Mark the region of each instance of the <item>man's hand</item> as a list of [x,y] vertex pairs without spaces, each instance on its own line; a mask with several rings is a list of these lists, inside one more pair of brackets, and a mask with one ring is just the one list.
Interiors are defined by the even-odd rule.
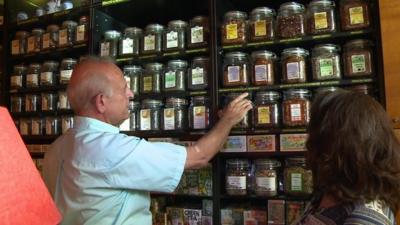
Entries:
[[233,126],[240,122],[249,110],[252,109],[252,102],[249,100],[245,99],[248,95],[248,93],[244,93],[239,96],[233,100],[224,108],[220,114],[221,120],[222,121],[229,124]]

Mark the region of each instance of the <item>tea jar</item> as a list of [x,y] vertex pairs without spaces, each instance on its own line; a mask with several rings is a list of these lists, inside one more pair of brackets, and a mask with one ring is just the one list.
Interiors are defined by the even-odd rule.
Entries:
[[140,110],[139,116],[139,130],[142,131],[159,131],[161,127],[160,128],[161,112],[162,103],[160,100],[150,99],[146,99],[142,101],[142,106]]
[[272,197],[278,194],[279,187],[278,180],[279,182],[278,175],[278,169],[280,168],[281,164],[279,161],[271,159],[258,159],[255,160],[254,191],[257,196],[265,196]]
[[247,186],[248,186],[250,169],[250,164],[249,160],[245,159],[228,159],[226,162],[226,170],[225,185],[226,193],[229,195],[247,195],[248,191]]
[[31,120],[27,118],[22,118],[21,120],[20,118],[19,125],[19,130],[20,134],[24,136],[32,134],[31,133]]
[[285,159],[284,178],[284,190],[285,194],[295,196],[307,196],[312,194],[313,188],[313,183],[312,174],[311,170],[306,169],[306,162],[304,157],[296,157],[292,158]]
[[140,43],[140,38],[141,40],[143,34],[143,30],[139,28],[135,27],[126,27],[124,31],[123,35],[119,43],[119,56],[137,56],[139,55]]
[[61,119],[61,133],[63,134],[67,132],[68,130],[68,129],[72,128],[74,123],[74,119],[73,116],[62,116]]
[[281,55],[282,69],[282,82],[285,83],[302,83],[306,82],[307,60],[309,53],[308,51],[302,48],[286,48],[288,49],[284,49]]
[[253,9],[250,14],[249,27],[249,40],[252,42],[269,41],[274,39],[275,35],[275,14],[276,14],[274,10],[267,7],[258,7],[254,9]]
[[188,31],[187,40],[187,44],[188,48],[195,48],[206,47],[208,46],[210,31],[209,18],[205,16],[194,16],[190,21]]
[[66,47],[74,45],[76,33],[76,28],[78,24],[75,21],[69,20],[63,22],[60,30],[59,31],[59,38],[58,47]]
[[249,65],[250,67],[249,59],[247,54],[242,52],[231,52],[226,54],[224,58],[223,69],[223,82],[222,82],[224,87],[247,86],[249,83]]
[[22,55],[27,53],[27,39],[29,35],[29,32],[23,31],[17,31],[15,35],[15,39],[11,41],[11,55]]
[[277,17],[277,35],[281,38],[292,38],[304,36],[306,33],[306,13],[304,5],[294,2],[288,2],[280,5]]
[[145,65],[145,70],[141,77],[140,82],[140,93],[142,94],[155,93],[160,93],[161,87],[161,77],[163,73],[164,66],[160,63],[149,63]]
[[41,93],[41,110],[44,111],[55,111],[57,106],[57,94],[53,93]]
[[[250,116],[251,112],[249,110],[244,116],[242,120],[233,127],[235,129],[246,129],[251,127],[250,124]],[[229,93],[225,96],[224,97],[225,106],[227,105],[236,98],[242,94],[243,93],[239,93],[233,92],[234,93]],[[247,98],[250,99],[251,99],[251,95],[250,92]]]
[[194,90],[203,90],[208,88],[208,77],[210,73],[210,61],[208,57],[204,57],[200,56],[201,57],[197,57],[193,58],[191,65],[188,71],[188,89],[193,91]]
[[242,44],[246,43],[247,37],[247,24],[246,20],[248,15],[244,12],[238,11],[230,11],[224,14],[224,20],[221,26],[222,44],[223,45],[238,44]]
[[166,99],[166,102],[165,107],[162,112],[162,129],[165,130],[185,130],[187,127],[187,101],[186,99],[171,97]]
[[183,60],[170,60],[164,74],[162,79],[163,83],[163,91],[167,92],[170,91],[184,91],[186,90],[187,68],[187,62]]
[[58,109],[61,110],[67,110],[71,109],[70,103],[68,99],[67,93],[64,91],[59,91],[58,94]]
[[328,0],[314,0],[309,3],[307,11],[307,27],[308,33],[313,35],[327,33],[334,33],[337,29],[336,25],[335,8],[335,2]]
[[104,33],[104,39],[100,44],[100,56],[105,57],[110,57],[114,58],[117,57],[118,53],[118,45],[121,35],[121,33],[117,31],[113,30],[109,30]]
[[32,30],[31,35],[27,40],[28,41],[27,48],[27,53],[36,53],[41,51],[42,47],[42,37],[45,32],[45,30],[44,29],[36,28]]
[[162,39],[164,28],[165,27],[159,24],[150,24],[146,26],[145,31],[142,42],[141,43],[141,54],[154,54],[161,53],[162,49]]
[[59,83],[62,84],[68,84],[70,79],[72,75],[73,70],[76,64],[77,64],[77,60],[72,58],[65,58],[61,60],[60,72]]
[[139,126],[140,120],[139,122],[140,114],[139,116],[140,110],[140,103],[135,101],[130,101],[129,104],[129,114],[130,112],[129,119],[129,125],[130,131],[135,131],[139,130]]
[[253,85],[257,86],[266,85],[273,85],[275,82],[275,76],[276,66],[277,57],[275,53],[265,50],[261,50],[253,52],[252,52],[251,56],[252,58],[252,76],[251,78]]
[[59,26],[54,24],[53,24],[46,26],[46,32],[42,37],[42,49],[44,50],[55,49],[57,46],[58,48],[59,38]]
[[363,29],[368,28],[370,25],[370,11],[368,1],[364,0],[341,0],[340,3],[340,8],[341,28],[345,31]]
[[280,93],[273,91],[261,91],[256,93],[254,104],[253,115],[254,120],[253,124],[255,128],[275,128],[279,127],[279,117],[280,119],[279,107]]
[[340,79],[341,77],[340,57],[339,53],[340,51],[340,47],[336,45],[332,44],[323,44],[315,46],[312,50],[312,68],[313,80],[319,81],[324,80]]
[[361,39],[357,39],[347,42],[344,46],[344,52],[343,52],[345,76],[350,78],[355,77],[365,76],[369,76],[373,75],[372,42],[368,40]]
[[40,95],[36,94],[29,94],[25,95],[25,112],[39,112],[40,108],[41,100]]
[[190,101],[191,103],[188,110],[189,126],[190,129],[197,130],[208,129],[209,127],[209,101],[208,97],[204,96],[193,96]]
[[41,71],[41,65],[37,63],[31,63],[29,66],[26,78],[26,87],[29,88],[35,88],[39,87],[39,79]]
[[31,121],[31,135],[43,135],[44,133],[45,124],[43,119],[41,118],[32,118]]
[[61,127],[60,118],[56,117],[46,117],[45,120],[45,135],[57,135],[61,134]]
[[23,112],[24,108],[24,100],[22,96],[18,95],[12,95],[10,98],[10,111],[18,113]]
[[136,95],[140,94],[139,93],[139,80],[142,75],[143,71],[143,70],[140,66],[134,65],[125,65],[123,68],[123,73],[129,89]]
[[22,65],[15,65],[13,68],[13,73],[10,77],[10,88],[13,89],[19,89],[23,87],[26,76],[27,69],[26,66]]
[[283,123],[286,127],[306,126],[308,124],[310,117],[310,102],[311,94],[309,90],[305,89],[290,89],[284,92],[284,98],[282,103]]
[[50,60],[44,62],[41,68],[40,81],[40,86],[52,86],[56,85],[56,83],[58,75],[59,67],[59,63],[55,61]]
[[174,51],[178,51],[183,50],[185,49],[186,41],[185,43],[186,37],[186,30],[188,25],[185,21],[179,20],[173,20],[168,23],[168,28],[164,31],[163,38],[163,49],[165,52]]
[[89,31],[89,17],[87,16],[80,16],[78,24],[76,28],[75,44],[84,43],[88,41]]

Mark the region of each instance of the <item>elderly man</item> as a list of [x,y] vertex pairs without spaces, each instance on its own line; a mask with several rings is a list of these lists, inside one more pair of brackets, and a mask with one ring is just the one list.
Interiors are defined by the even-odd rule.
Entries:
[[213,156],[219,151],[226,139],[232,127],[241,120],[252,107],[250,101],[245,99],[248,94],[243,94],[234,100],[225,108],[219,121],[210,131],[196,142],[194,146],[185,147],[168,143],[151,143],[139,138],[119,133],[118,127],[129,115],[129,99],[134,97],[125,80],[121,71],[117,66],[110,62],[94,58],[90,58],[76,65],[67,90],[68,97],[75,114],[75,125],[56,140],[52,145],[44,160],[44,173],[45,181],[57,205],[64,217],[62,223],[75,225],[84,224],[88,225],[119,224],[129,224],[148,225],[152,223],[149,209],[150,201],[149,191],[172,192],[177,187],[184,169],[200,168],[206,165]]

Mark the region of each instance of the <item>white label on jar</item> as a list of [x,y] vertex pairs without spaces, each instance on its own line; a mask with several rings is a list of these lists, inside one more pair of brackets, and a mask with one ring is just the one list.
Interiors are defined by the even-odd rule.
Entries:
[[53,73],[51,72],[42,72],[40,78],[41,83],[52,83],[53,79]]
[[144,50],[147,51],[155,50],[155,35],[148,35],[144,37]]
[[29,135],[28,130],[28,123],[24,121],[20,122],[20,131],[21,135]]
[[319,60],[320,72],[320,76],[323,77],[327,77],[332,76],[334,75],[333,60],[334,59],[321,59]]
[[27,52],[34,52],[35,48],[35,37],[31,36],[33,37],[28,37],[28,41]]
[[291,178],[290,176],[291,181],[291,185],[290,190],[295,191],[301,191],[303,190],[302,185],[302,174],[298,173],[291,173]]
[[133,52],[133,39],[129,38],[126,38],[122,40],[122,54],[132,54]]
[[[260,81],[267,81],[268,77],[268,74],[267,65],[256,65],[254,66],[255,74],[255,81],[259,82]],[[268,66],[270,66],[269,64]]]
[[201,26],[196,26],[191,28],[191,42],[192,44],[196,43],[200,43],[204,41],[203,38],[203,27]]
[[169,71],[165,73],[165,88],[172,88],[176,86],[176,73],[173,71]]
[[174,108],[165,108],[164,111],[164,129],[167,130],[174,130],[175,128],[175,117]]
[[41,105],[42,109],[43,110],[49,110],[49,106],[48,97],[44,96],[40,99],[42,99],[42,107]]
[[193,109],[193,128],[196,129],[205,129],[206,127],[206,110],[205,106],[194,106]]
[[71,77],[73,70],[61,70],[60,73],[60,81],[69,81]]
[[68,35],[67,29],[62,29],[64,30],[60,30],[59,33],[59,45],[61,46],[66,45],[68,40],[67,39],[67,33]]
[[32,135],[39,135],[40,133],[40,125],[39,121],[32,121]]
[[11,86],[16,87],[22,87],[22,76],[16,75],[18,76],[11,76]]
[[31,86],[38,86],[39,81],[38,78],[39,75],[37,74],[28,74],[27,77],[27,84]]
[[85,37],[85,25],[79,25],[78,27],[77,25],[76,32],[76,41],[84,41]]
[[238,66],[228,66],[228,81],[229,83],[234,82],[239,82],[240,80],[240,67]]
[[199,85],[204,84],[204,69],[199,67],[195,67],[197,68],[192,69],[192,85]]
[[149,109],[143,109],[141,110],[140,111],[140,130],[150,130],[151,128],[151,110]]
[[288,63],[286,64],[287,70],[287,78],[288,80],[295,79],[299,79],[300,77],[300,67],[298,62],[291,62],[293,63]]
[[131,77],[129,76],[124,76],[125,80],[127,84],[127,86],[130,90],[131,86]]
[[290,109],[291,121],[301,121],[302,117],[301,116],[301,104],[290,104]]
[[62,109],[67,109],[68,107],[67,103],[68,105],[68,102],[67,95],[65,94],[60,94],[59,97],[59,108]]
[[169,48],[173,48],[178,47],[178,33],[174,31],[172,31],[168,33],[167,32],[166,37],[167,39],[166,46],[167,50]]
[[52,126],[53,128],[52,123],[52,121],[50,120],[46,120],[46,126],[45,124],[46,129],[45,127],[46,133],[46,135],[50,135],[54,134],[52,132]]
[[352,55],[351,58],[352,68],[352,72],[355,73],[361,73],[366,71],[366,64],[365,55]]
[[50,33],[45,33],[44,35],[43,33],[42,42],[42,48],[45,49],[49,48],[50,46]]
[[276,177],[256,177],[256,187],[262,188],[268,191],[276,191]]
[[19,40],[12,40],[11,43],[11,47],[12,45],[11,49],[11,53],[12,55],[16,55],[20,54],[19,49],[20,51],[19,46]]
[[229,187],[227,189],[244,190],[246,189],[246,176],[227,176],[227,183]]
[[102,44],[101,42],[100,55],[101,56],[109,56],[110,54],[110,43],[108,42],[103,42]]
[[130,129],[130,118],[129,118],[125,120],[119,127],[120,130],[123,131],[129,131]]

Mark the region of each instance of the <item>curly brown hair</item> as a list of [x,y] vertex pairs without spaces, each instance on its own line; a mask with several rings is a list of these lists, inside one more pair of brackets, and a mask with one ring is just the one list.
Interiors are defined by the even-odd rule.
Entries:
[[332,196],[339,202],[354,202],[359,201],[368,202],[376,200],[381,200],[395,212],[400,209],[400,145],[393,131],[392,126],[386,113],[380,104],[372,98],[364,94],[341,90],[333,92],[324,92],[316,96],[311,107],[311,119],[309,125],[309,136],[306,144],[307,148],[307,163],[313,173],[315,190]]

